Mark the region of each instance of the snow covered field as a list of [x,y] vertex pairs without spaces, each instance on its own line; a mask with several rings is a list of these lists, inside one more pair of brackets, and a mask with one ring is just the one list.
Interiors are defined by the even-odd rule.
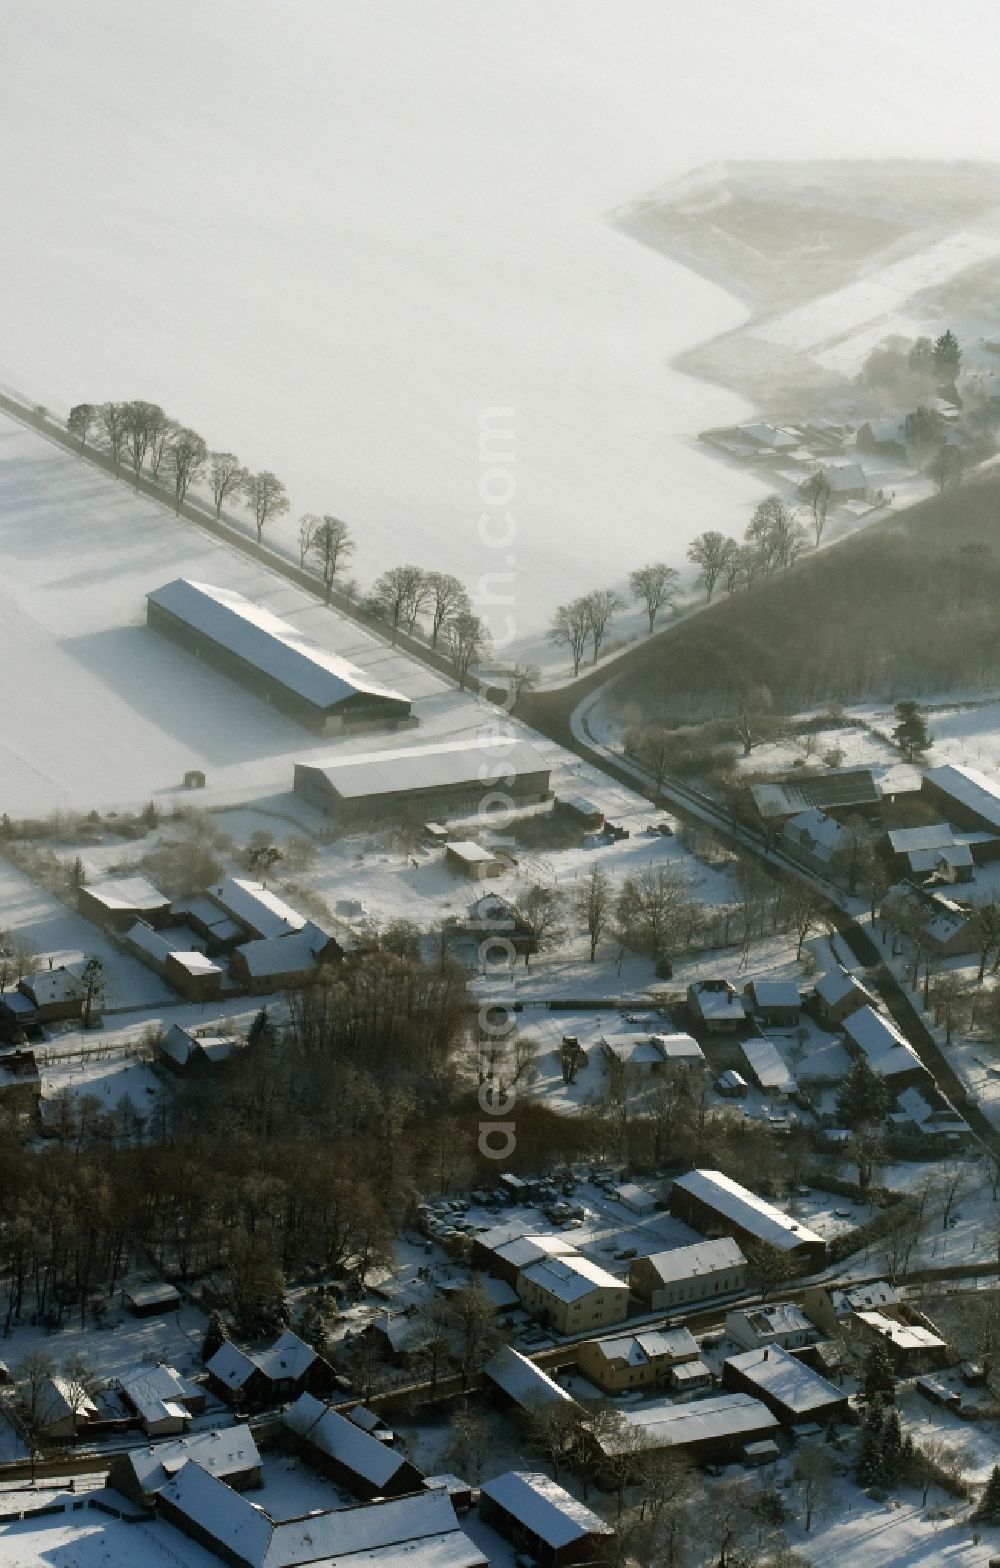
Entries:
[[44,10],[13,0],[0,21],[0,120],[4,157],[0,379],[60,413],[80,399],[152,396],[209,438],[287,479],[294,510],[336,510],[357,528],[361,578],[405,555],[476,581],[499,561],[479,540],[479,412],[513,408],[516,622],[530,632],[556,600],[610,581],[652,555],[682,556],[687,539],[708,526],[738,532],[760,487],[683,439],[746,414],[741,400],[669,368],[679,351],[740,324],[743,310],[717,288],[613,231],[601,216],[685,170],[723,158],[787,156],[792,131],[797,157],[991,155],[997,139],[983,30],[956,28],[952,71],[968,68],[960,117],[940,71],[937,28],[899,0],[872,11],[858,0],[835,9],[739,8],[721,0],[632,7],[628,27],[604,0],[496,7],[445,0],[350,3],[180,0],[166,8],[53,0]]

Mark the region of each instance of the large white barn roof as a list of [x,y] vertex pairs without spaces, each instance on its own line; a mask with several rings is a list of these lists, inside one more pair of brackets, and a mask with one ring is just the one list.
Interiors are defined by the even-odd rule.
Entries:
[[709,1170],[694,1170],[673,1182],[675,1187],[706,1203],[744,1230],[758,1239],[782,1250],[791,1250],[805,1243],[823,1244],[823,1237],[720,1172]]
[[947,764],[929,770],[924,777],[960,804],[970,808],[993,826],[1000,828],[1000,784],[978,770],[955,764]]
[[549,765],[531,743],[502,736],[478,734],[459,739],[325,759],[301,765],[323,774],[341,798],[356,798],[412,790],[458,786],[470,781],[485,784],[495,779],[495,788],[502,793],[507,776],[549,771]]
[[312,642],[284,620],[235,591],[185,579],[177,579],[146,595],[149,601],[308,702],[324,709],[359,693],[407,703],[408,699],[378,682],[352,663]]

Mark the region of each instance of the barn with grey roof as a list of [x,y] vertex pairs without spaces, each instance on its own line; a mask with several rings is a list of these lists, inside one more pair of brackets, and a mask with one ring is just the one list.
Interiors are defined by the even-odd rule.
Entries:
[[147,594],[147,624],[209,663],[310,729],[329,735],[371,728],[394,728],[412,723],[410,699],[380,682],[349,661],[312,641],[289,623],[235,591],[185,579],[177,579]]
[[506,736],[479,733],[461,738],[295,764],[293,789],[307,802],[344,825],[370,826],[412,811],[425,819],[487,813],[493,803],[504,810],[549,801],[549,765],[530,742]]

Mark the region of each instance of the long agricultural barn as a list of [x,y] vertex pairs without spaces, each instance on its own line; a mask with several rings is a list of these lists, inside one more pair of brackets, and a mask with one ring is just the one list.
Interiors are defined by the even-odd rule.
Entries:
[[498,736],[469,738],[335,758],[294,766],[294,792],[343,825],[372,825],[410,812],[423,818],[468,815],[493,806],[520,807],[550,799],[549,766],[531,743]]
[[290,624],[235,591],[178,578],[147,595],[147,624],[230,676],[310,729],[329,735],[366,728],[395,728],[412,723],[410,699],[380,684],[355,665],[304,637]]

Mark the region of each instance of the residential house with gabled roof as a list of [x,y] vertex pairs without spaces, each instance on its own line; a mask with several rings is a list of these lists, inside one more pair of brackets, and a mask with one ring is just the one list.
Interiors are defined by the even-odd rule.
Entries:
[[793,981],[762,980],[753,979],[744,986],[744,995],[755,1017],[764,1025],[777,1028],[793,1027],[799,1023],[802,1002],[798,987]]
[[744,1349],[757,1349],[764,1346],[778,1345],[788,1349],[798,1348],[812,1342],[816,1337],[814,1326],[795,1303],[783,1301],[729,1311],[725,1320],[726,1338]]
[[216,1066],[230,1059],[234,1052],[242,1047],[243,1042],[236,1036],[220,1034],[211,1029],[200,1030],[173,1024],[159,1035],[154,1046],[154,1057],[172,1071],[182,1074]]
[[786,820],[781,831],[781,848],[809,869],[828,877],[836,874],[838,859],[848,842],[848,831],[833,818],[814,806]]
[[331,1480],[362,1500],[369,1500],[376,1496],[400,1496],[414,1491],[422,1485],[423,1473],[406,1458],[309,1393],[303,1393],[281,1417],[284,1427],[294,1440],[297,1452]]
[[300,930],[271,938],[260,938],[236,947],[230,954],[229,967],[232,978],[241,988],[252,994],[268,994],[280,990],[296,989],[312,982],[321,966],[339,960],[343,955],[343,949],[337,940],[311,921],[307,921]]
[[817,980],[815,986],[818,1010],[821,1022],[828,1028],[835,1028],[849,1015],[865,1005],[878,1006],[877,999],[860,978],[837,965]]
[[941,957],[959,956],[975,951],[978,943],[979,922],[976,910],[964,908],[940,891],[907,881],[894,884],[883,897],[879,914],[883,920],[908,934],[918,930],[921,944],[928,950]]
[[241,1424],[224,1428],[215,1427],[176,1439],[131,1449],[114,1457],[110,1464],[109,1485],[141,1506],[152,1507],[159,1492],[186,1462],[193,1461],[214,1477],[238,1491],[261,1487],[263,1478],[261,1457],[248,1425]]
[[592,1339],[580,1344],[577,1354],[579,1370],[596,1386],[609,1393],[623,1392],[630,1389],[666,1385],[671,1368],[681,1363],[697,1361],[700,1347],[687,1328],[663,1329],[649,1328]]
[[206,1364],[207,1381],[212,1391],[231,1404],[245,1406],[268,1404],[279,1399],[293,1398],[304,1392],[325,1394],[333,1387],[335,1374],[323,1357],[290,1330],[286,1330],[268,1350],[250,1352],[242,1350],[229,1339],[224,1342]]
[[746,1012],[743,1001],[735,987],[726,979],[708,979],[695,982],[688,986],[687,995],[688,1006],[696,1023],[701,1025],[709,1034],[733,1033],[746,1025]]
[[807,1423],[841,1421],[847,1416],[849,1403],[847,1392],[833,1384],[792,1355],[779,1344],[769,1344],[729,1357],[723,1362],[722,1381],[725,1388],[750,1395],[765,1404],[784,1426],[791,1428]]
[[84,1001],[80,974],[75,966],[59,965],[41,969],[37,973],[18,982],[18,991],[31,1002],[34,1009],[33,1022],[50,1022],[82,1018]]
[[932,879],[936,882],[962,883],[972,881],[974,873],[973,853],[969,843],[958,840],[949,824],[939,823],[930,825],[890,830],[887,835],[895,870],[904,879],[911,879],[918,883]]
[[622,1321],[628,1315],[628,1285],[580,1254],[572,1253],[561,1257],[551,1255],[519,1272],[516,1288],[523,1305],[545,1325],[559,1334],[574,1334]]
[[894,1023],[866,1005],[842,1021],[846,1050],[855,1058],[864,1057],[872,1069],[886,1079],[892,1090],[896,1092],[905,1087],[930,1086],[933,1080],[914,1048]]
[[153,1365],[144,1365],[119,1373],[113,1381],[126,1406],[138,1420],[147,1436],[167,1436],[184,1432],[193,1416],[202,1413],[205,1405],[205,1394],[202,1388],[186,1379],[172,1366],[160,1363]]

